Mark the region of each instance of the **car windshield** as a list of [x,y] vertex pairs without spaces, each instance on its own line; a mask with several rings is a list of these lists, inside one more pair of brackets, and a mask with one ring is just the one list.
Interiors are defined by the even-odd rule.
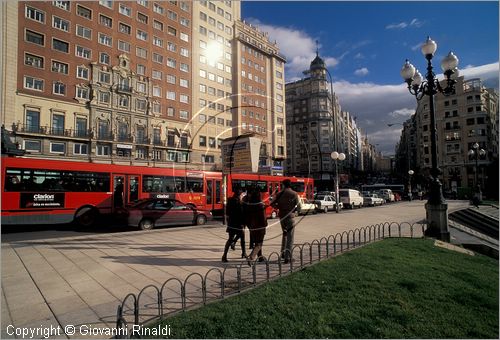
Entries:
[[319,200],[324,200],[325,196],[323,195],[317,195],[316,199]]

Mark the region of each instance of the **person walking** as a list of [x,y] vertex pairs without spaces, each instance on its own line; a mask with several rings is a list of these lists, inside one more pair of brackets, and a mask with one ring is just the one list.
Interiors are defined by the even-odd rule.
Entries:
[[227,222],[228,226],[226,230],[228,234],[228,238],[225,244],[224,251],[222,258],[222,262],[228,262],[227,258],[227,254],[230,246],[232,248],[238,239],[240,239],[242,253],[241,257],[246,258],[244,227],[243,211],[242,207],[241,198],[241,190],[238,189],[234,192],[232,197],[228,199],[226,210]]
[[291,182],[289,179],[285,179],[282,183],[284,189],[277,194],[275,199],[271,202],[271,206],[277,208],[283,234],[282,235],[281,252],[284,259],[284,263],[289,263],[291,260],[291,252],[293,248],[294,236],[294,229],[295,225],[294,218],[294,211],[299,202],[297,193],[291,189]]
[[267,226],[267,220],[265,214],[265,205],[262,201],[260,192],[257,187],[252,189],[243,202],[243,208],[246,224],[250,232],[250,237],[254,243],[254,247],[248,258],[249,265],[258,257],[260,262],[264,260],[262,254],[262,248]]

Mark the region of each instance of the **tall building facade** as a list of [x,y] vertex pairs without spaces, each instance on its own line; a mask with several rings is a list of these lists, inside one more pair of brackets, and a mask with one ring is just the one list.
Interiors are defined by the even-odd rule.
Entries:
[[221,170],[221,140],[234,136],[234,116],[239,114],[233,106],[233,96],[236,80],[238,76],[233,66],[235,58],[233,51],[234,39],[234,25],[240,18],[240,1],[193,1],[193,57],[193,106],[194,114],[192,122],[193,137],[192,152],[192,164],[203,170]]
[[4,37],[10,54],[7,58],[10,67],[6,70],[2,124],[13,131],[17,141],[29,154],[46,158],[60,158],[87,161],[147,165],[158,165],[170,163],[188,163],[190,158],[192,103],[192,70],[191,49],[192,27],[192,3],[179,1],[159,2],[144,1],[130,2],[100,1],[90,2],[52,1],[44,2],[2,3],[2,10],[6,15]]
[[2,16],[2,63],[1,122],[21,148],[27,151],[26,156],[92,162],[168,167],[180,166],[190,169],[220,170],[221,140],[244,133],[256,133],[263,138],[263,171],[269,171],[274,166],[280,167],[285,156],[284,97],[284,59],[275,43],[271,43],[266,34],[240,20],[240,1],[117,1],[86,1],[5,2],[1,4]]
[[[348,153],[347,142],[344,137],[346,129],[346,124],[336,95],[330,91],[326,76],[326,66],[323,60],[318,55],[311,63],[307,78],[286,84],[286,103],[287,155],[286,168],[289,175],[314,177],[315,185],[320,189],[333,189],[332,182],[335,177],[333,161],[330,156],[333,151]],[[345,162],[339,162],[339,172],[343,172]]]
[[270,41],[267,33],[261,31],[256,27],[238,20],[235,24],[234,65],[235,72],[239,75],[235,79],[235,94],[233,98],[235,134],[239,135],[252,133],[260,137],[263,141],[261,145],[259,171],[263,173],[284,175],[283,163],[286,156],[285,94],[284,71],[285,58],[280,54],[276,43]]
[[[492,89],[485,88],[479,79],[464,80],[463,76],[459,78],[456,85],[456,94],[446,97],[440,94],[436,95],[435,106],[437,136],[438,166],[442,171],[442,178],[443,190],[448,193],[459,192],[462,188],[470,190],[476,185],[475,180],[477,171],[478,184],[484,190],[492,183],[498,180],[498,170],[491,172],[491,166],[498,163],[499,144],[498,135],[498,93]],[[424,97],[418,104],[415,115],[406,123],[400,142],[396,150],[398,159],[408,161],[410,167],[419,175],[426,177],[431,166],[430,113],[428,102]],[[473,147],[474,143],[478,143],[480,148],[486,151],[485,157],[479,157],[477,170],[475,158],[471,158],[468,153]],[[407,169],[406,164],[398,164],[399,169]],[[410,151],[410,158],[404,155]]]

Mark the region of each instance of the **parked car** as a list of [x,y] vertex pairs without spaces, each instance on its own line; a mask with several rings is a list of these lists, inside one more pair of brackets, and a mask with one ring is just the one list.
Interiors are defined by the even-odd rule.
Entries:
[[366,206],[374,206],[381,205],[385,203],[385,200],[377,195],[378,194],[365,194],[363,198],[365,207]]
[[311,213],[315,215],[317,211],[317,207],[315,203],[311,202],[304,198],[300,197],[299,198],[299,203],[296,210],[298,215],[306,215]]
[[326,213],[330,210],[336,210],[336,204],[337,204],[333,196],[329,195],[321,195],[317,194],[315,199],[314,202],[316,204],[317,208],[318,211],[322,211]]
[[342,202],[344,207],[348,207],[352,209],[356,207],[360,208],[362,207],[364,202],[360,192],[358,190],[350,189],[340,189],[339,192],[340,201]]
[[158,226],[179,225],[187,224],[194,225],[204,225],[208,220],[212,220],[212,216],[211,212],[205,210],[201,210],[191,205],[187,205],[175,199],[168,199],[155,198],[143,200],[127,209],[127,221],[129,226],[137,227],[143,230],[148,230]]
[[379,196],[386,200],[386,202],[393,202],[395,201],[395,197],[391,189],[382,189],[380,190],[379,191]]

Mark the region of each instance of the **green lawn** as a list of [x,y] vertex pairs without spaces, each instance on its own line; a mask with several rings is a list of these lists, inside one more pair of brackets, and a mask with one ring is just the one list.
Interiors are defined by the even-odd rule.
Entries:
[[388,239],[347,253],[239,295],[206,306],[202,308],[175,315],[162,323],[170,325],[173,338],[499,338],[499,325],[498,261],[481,255],[471,256],[435,247],[432,240]]

